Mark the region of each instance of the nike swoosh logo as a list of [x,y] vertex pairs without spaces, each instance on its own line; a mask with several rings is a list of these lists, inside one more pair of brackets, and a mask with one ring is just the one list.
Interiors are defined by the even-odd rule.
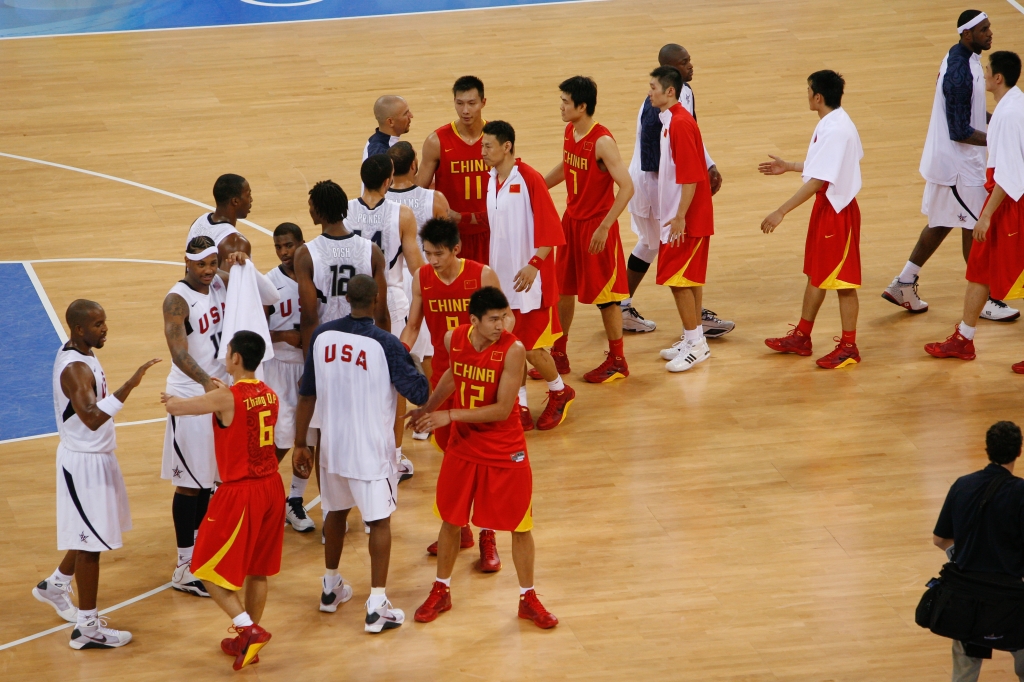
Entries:
[[208,517],[207,520],[207,521],[212,523],[216,521],[213,519]]
[[453,150],[451,149],[445,149],[446,154],[447,152],[451,152]]
[[278,289],[279,291],[283,289],[285,287],[277,287],[277,291]]
[[825,239],[831,238],[835,236],[836,235],[825,235]]
[[191,307],[195,307],[195,305],[199,302],[194,302],[192,305],[191,303]]
[[1014,236],[1019,233],[1017,232],[1013,232],[1015,233],[1009,233],[1007,236],[1009,237]]
[[423,290],[427,290],[431,288],[430,286],[423,286],[422,288]]

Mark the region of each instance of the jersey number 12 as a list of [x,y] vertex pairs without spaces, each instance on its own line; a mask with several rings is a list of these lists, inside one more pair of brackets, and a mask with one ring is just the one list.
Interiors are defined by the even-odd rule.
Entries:
[[351,278],[356,274],[354,267],[347,265],[331,265],[330,268],[332,275],[331,296],[345,296],[347,293],[347,285]]

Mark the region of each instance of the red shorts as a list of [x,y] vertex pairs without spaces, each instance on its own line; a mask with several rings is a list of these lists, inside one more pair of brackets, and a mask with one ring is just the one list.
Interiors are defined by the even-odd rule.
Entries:
[[263,478],[224,484],[219,487],[210,501],[207,513],[201,523],[193,552],[192,571],[195,576],[229,590],[240,590],[247,575],[264,576],[276,575],[280,569],[285,517],[285,497],[282,479],[278,473]]
[[444,457],[437,482],[435,502],[435,513],[445,522],[462,527],[469,523],[472,510],[472,523],[477,526],[494,530],[525,532],[533,529],[532,508],[532,472],[529,466],[512,468],[486,465],[473,462],[449,453]]
[[990,286],[990,296],[996,300],[1024,298],[1024,237],[1020,234],[1024,225],[1024,207],[1007,196],[994,213],[984,242],[975,242],[972,246],[966,273],[968,281]]
[[859,246],[861,217],[856,198],[838,214],[826,196],[827,182],[817,191],[810,218],[805,247],[804,272],[809,278],[812,285],[823,290],[859,288],[861,284],[861,267]]
[[485,229],[484,231],[472,234],[460,234],[461,246],[459,256],[462,258],[472,260],[485,265],[489,265],[490,229]]
[[527,351],[551,347],[558,338],[562,336],[562,330],[556,308],[552,307],[537,309],[525,314],[514,308],[515,326],[512,332],[524,345]]
[[617,220],[610,228],[604,250],[597,254],[590,254],[589,247],[593,236],[603,219],[599,218],[586,221],[579,221],[564,215],[562,221],[567,244],[557,248],[556,266],[560,294],[575,295],[581,304],[603,304],[621,301],[629,297],[626,269]]
[[710,237],[692,237],[684,234],[681,243],[673,244],[662,243],[659,248],[656,284],[674,287],[685,287],[704,286],[706,277]]

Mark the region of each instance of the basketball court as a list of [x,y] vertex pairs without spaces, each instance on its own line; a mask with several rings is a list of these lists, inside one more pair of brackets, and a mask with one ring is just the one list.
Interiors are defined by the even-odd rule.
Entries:
[[[1020,422],[1024,383],[1008,366],[1024,358],[1024,322],[980,324],[976,362],[935,361],[921,347],[945,336],[960,318],[965,282],[958,237],[940,248],[921,275],[927,315],[911,316],[879,297],[924,227],[918,168],[940,60],[956,40],[955,18],[967,6],[946,0],[819,2],[621,0],[535,3],[510,1],[324,2],[183,2],[95,2],[72,13],[30,0],[10,0],[0,7],[0,237],[0,285],[8,312],[0,347],[0,588],[0,677],[6,680],[218,680],[523,680],[936,681],[950,679],[949,643],[913,624],[917,600],[945,560],[930,538],[947,487],[958,477],[985,466],[984,430],[1000,418]],[[356,597],[333,615],[316,610],[324,554],[317,534],[286,531],[282,572],[271,580],[265,620],[275,637],[258,664],[235,674],[217,645],[228,622],[215,604],[167,589],[175,557],[170,486],[159,478],[165,414],[158,398],[170,367],[160,303],[182,271],[181,244],[192,221],[212,203],[211,186],[221,172],[245,175],[253,189],[254,210],[240,228],[263,272],[278,264],[269,232],[287,220],[315,236],[306,207],[308,188],[329,177],[355,197],[362,146],[374,129],[372,102],[383,93],[403,95],[415,115],[407,140],[419,151],[428,132],[453,119],[451,82],[471,72],[486,84],[485,118],[508,120],[517,130],[517,156],[544,173],[562,158],[558,82],[577,73],[593,77],[600,88],[596,118],[613,132],[628,162],[638,115],[661,44],[684,44],[696,64],[693,85],[702,135],[722,174],[704,305],[738,324],[735,332],[711,343],[712,359],[683,375],[669,375],[657,353],[679,333],[672,297],[648,276],[634,304],[659,330],[625,338],[631,377],[610,385],[585,385],[580,374],[601,362],[606,344],[598,313],[578,306],[569,347],[577,399],[562,427],[527,435],[534,476],[538,592],[561,625],[546,632],[516,617],[516,584],[508,534],[498,534],[505,570],[488,576],[472,570],[477,550],[463,550],[455,569],[452,610],[430,625],[411,622],[377,638],[363,633],[361,603],[369,593],[367,539],[355,521],[340,566]],[[118,457],[128,486],[134,527],[102,562],[99,601],[135,639],[120,651],[71,651],[64,623],[29,594],[63,556],[55,549],[54,429],[50,380],[54,354],[67,333],[62,313],[76,297],[97,300],[108,313],[108,345],[97,354],[113,387],[151,357],[162,357],[117,417]],[[844,105],[863,139],[861,365],[831,372],[763,346],[798,319],[808,204],[793,212],[773,235],[761,234],[760,221],[798,188],[797,177],[767,178],[756,170],[769,153],[802,160],[817,117],[807,109],[806,76],[826,67],[844,74]],[[400,488],[387,595],[409,615],[429,591],[436,561],[424,549],[438,534],[432,503],[441,456],[427,443],[405,440],[417,474]],[[1024,52],[1024,8],[1008,0],[985,0],[997,50]],[[830,295],[819,316],[814,338],[823,350],[840,330],[837,303]],[[1011,657],[998,652],[981,679],[1013,679]],[[530,405],[539,414],[544,385],[530,381]],[[625,213],[620,226],[626,249],[636,242]]]

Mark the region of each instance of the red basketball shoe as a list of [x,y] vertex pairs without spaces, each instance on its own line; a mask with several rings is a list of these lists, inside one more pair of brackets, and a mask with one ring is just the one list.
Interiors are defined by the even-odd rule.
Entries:
[[480,530],[480,558],[479,571],[486,573],[491,573],[500,571],[501,567],[501,562],[497,552],[495,535],[493,530]]
[[537,421],[537,430],[550,430],[561,424],[567,416],[568,408],[576,397],[576,393],[569,385],[565,385],[563,389],[559,391],[549,391],[548,394],[547,404],[543,412]]
[[[567,354],[553,349],[551,349],[550,354],[555,363],[556,369],[560,375],[568,375],[571,371]],[[531,368],[528,372],[528,376],[534,380],[541,380],[542,376],[537,369]]]
[[624,357],[613,357],[610,353],[606,352],[606,359],[602,364],[584,375],[585,382],[594,383],[609,383],[618,379],[623,379],[629,376],[629,371],[628,366]]
[[[460,549],[473,547],[475,544],[471,527],[468,524],[461,528],[460,545]],[[437,554],[438,544],[436,541],[426,548],[429,555],[436,556]]]
[[521,421],[524,432],[527,431],[532,431],[535,427],[532,415],[528,407],[521,405],[519,407]]
[[547,629],[555,627],[558,623],[558,619],[552,614],[542,605],[537,596],[535,590],[531,589],[520,596],[518,617],[524,619],[531,620],[534,624],[543,629]]
[[[229,656],[236,657],[239,651],[240,638],[237,635],[232,638],[224,638],[221,642],[222,651]],[[255,664],[259,662],[259,658],[257,654],[250,663]],[[228,631],[234,631],[233,625]]]
[[414,617],[415,621],[425,623],[434,621],[441,613],[451,610],[452,604],[450,593],[450,587],[441,582],[435,581],[427,598],[423,604],[415,611]]
[[837,342],[836,348],[832,352],[825,356],[816,360],[816,364],[820,367],[827,369],[836,369],[859,363],[861,360],[856,344],[846,343],[842,342],[838,336],[833,339]]
[[812,345],[810,337],[799,331],[794,327],[786,336],[774,338],[765,339],[765,345],[775,351],[782,353],[794,353],[801,356],[810,356],[812,353]]
[[236,671],[253,662],[259,652],[273,636],[260,626],[254,625],[234,629],[238,634],[237,653],[232,667]]
[[976,358],[975,350],[973,340],[966,339],[959,331],[958,324],[953,333],[943,342],[926,344],[924,348],[927,353],[933,357],[942,358],[955,357],[964,360],[970,361]]
[[1019,374],[1024,374],[1024,360],[1011,366],[1012,371]]

